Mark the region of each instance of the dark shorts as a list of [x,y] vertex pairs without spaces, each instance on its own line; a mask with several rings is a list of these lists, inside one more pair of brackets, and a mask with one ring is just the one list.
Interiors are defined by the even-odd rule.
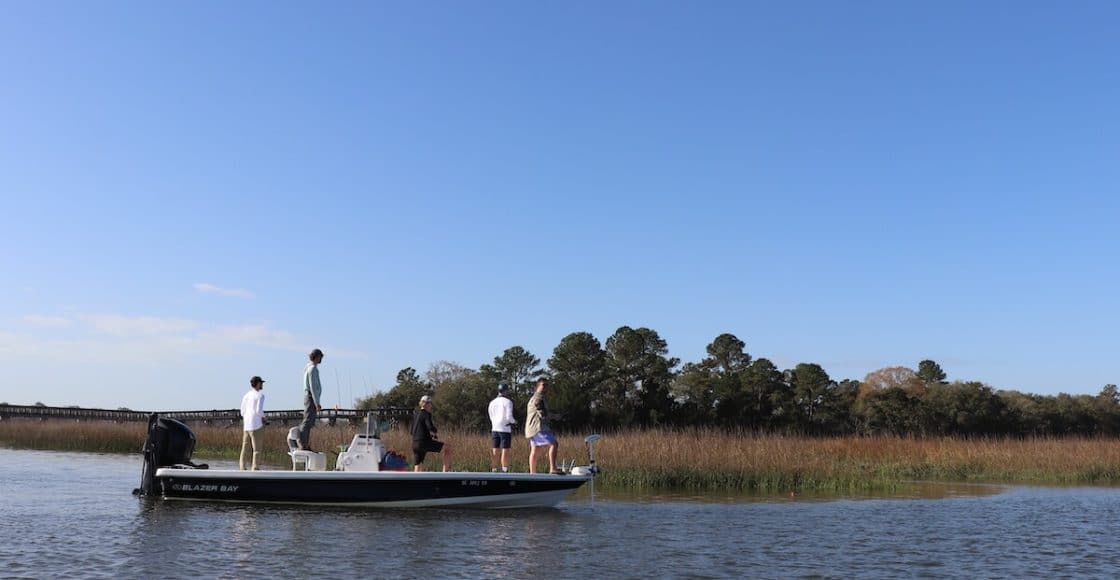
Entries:
[[492,449],[511,449],[511,433],[507,432],[503,432],[491,431],[492,443]]
[[443,450],[444,445],[442,442],[431,440],[424,441],[413,441],[414,464],[419,464],[423,462],[427,453],[430,452],[437,453]]

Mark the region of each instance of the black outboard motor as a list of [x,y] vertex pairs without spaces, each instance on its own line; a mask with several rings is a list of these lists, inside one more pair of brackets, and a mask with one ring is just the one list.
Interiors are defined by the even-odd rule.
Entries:
[[208,465],[192,463],[190,459],[196,444],[195,436],[189,427],[178,420],[160,417],[155,412],[149,416],[147,438],[143,448],[144,462],[140,486],[134,493],[143,496],[158,494],[160,490],[155,489],[155,473],[158,468],[172,466],[187,468],[206,469]]

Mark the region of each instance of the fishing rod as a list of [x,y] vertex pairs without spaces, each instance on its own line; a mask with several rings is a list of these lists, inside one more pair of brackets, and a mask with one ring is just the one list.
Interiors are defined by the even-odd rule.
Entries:
[[336,378],[336,386],[335,427],[338,434],[338,444],[337,448],[340,454],[345,443],[343,435],[342,428],[338,421],[338,411],[340,408],[340,382],[338,370],[336,367],[334,370]]

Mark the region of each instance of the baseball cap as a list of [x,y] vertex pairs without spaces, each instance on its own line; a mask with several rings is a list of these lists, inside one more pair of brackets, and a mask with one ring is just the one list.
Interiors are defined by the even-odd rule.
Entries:
[[508,391],[509,389],[508,385],[504,383],[499,383],[497,386],[497,391],[500,393],[504,393]]
[[253,376],[250,380],[250,385],[263,384],[265,381],[259,376]]

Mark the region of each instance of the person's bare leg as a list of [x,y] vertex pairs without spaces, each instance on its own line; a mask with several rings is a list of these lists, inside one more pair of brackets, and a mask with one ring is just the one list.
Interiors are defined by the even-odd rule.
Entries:
[[529,474],[536,474],[536,461],[537,447],[532,445],[530,446],[529,463]]
[[[491,453],[491,469],[496,470],[498,466],[498,460],[499,448],[492,448]],[[502,450],[502,456],[504,460],[504,450]]]
[[548,453],[548,457],[550,468],[550,473],[557,471],[555,459],[558,445],[557,444],[549,445]]
[[508,472],[509,468],[508,455],[508,449],[503,448],[500,452],[501,465],[503,472]]
[[423,471],[423,469],[422,462],[417,462],[414,466],[414,472],[419,472]]
[[447,472],[450,471],[450,447],[446,445],[442,449],[441,454],[443,462],[443,472]]

